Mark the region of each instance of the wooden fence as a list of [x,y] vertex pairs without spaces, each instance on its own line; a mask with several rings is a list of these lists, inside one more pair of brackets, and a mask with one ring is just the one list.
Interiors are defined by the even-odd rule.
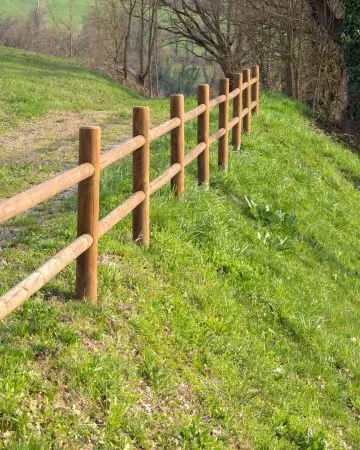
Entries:
[[[197,158],[198,180],[200,184],[209,183],[209,146],[218,140],[218,165],[224,169],[228,165],[228,133],[232,129],[232,146],[235,151],[240,151],[242,127],[248,134],[251,129],[251,114],[259,111],[259,67],[255,66],[233,76],[233,90],[229,93],[229,79],[219,79],[219,97],[209,100],[209,85],[203,84],[198,87],[198,106],[189,112],[184,112],[184,95],[172,95],[170,99],[171,119],[151,129],[149,128],[149,107],[135,107],[133,111],[133,138],[101,154],[100,128],[88,126],[79,128],[79,165],[45,182],[0,203],[0,223],[12,218],[65,190],[78,184],[78,213],[77,239],[51,258],[47,262],[5,294],[0,297],[0,320],[6,316],[41,288],[72,261],[76,260],[76,298],[81,299],[86,298],[92,303],[97,303],[97,290],[98,240],[128,214],[133,212],[133,239],[147,247],[150,241],[149,224],[150,196],[170,181],[172,190],[177,197],[184,193],[184,171],[186,166]],[[99,221],[99,206],[100,174],[102,170],[124,158],[132,153],[133,163],[133,195]],[[171,165],[166,171],[152,181],[149,180],[150,150],[150,142],[170,132],[171,134]],[[198,119],[198,144],[185,155],[184,124],[196,118]],[[219,130],[209,137],[209,112],[219,105]],[[229,100],[233,100],[233,118],[229,120]]]

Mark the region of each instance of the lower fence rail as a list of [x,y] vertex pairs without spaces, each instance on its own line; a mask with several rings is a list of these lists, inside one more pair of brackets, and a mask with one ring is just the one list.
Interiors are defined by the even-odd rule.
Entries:
[[26,278],[5,294],[0,297],[0,319],[4,318],[11,312],[23,303],[32,295],[45,285],[49,281],[53,278],[69,264],[75,260],[88,249],[92,246],[93,240],[90,235],[84,235],[77,238],[76,240],[60,251],[39,268]]
[[[0,297],[0,319],[4,318],[41,288],[73,261],[77,260],[77,295],[78,299],[86,297],[94,304],[97,299],[97,263],[98,239],[109,231],[128,214],[133,213],[133,239],[144,245],[149,245],[149,208],[150,196],[169,182],[175,195],[180,196],[184,191],[184,168],[197,158],[199,184],[207,184],[209,180],[209,146],[219,140],[218,159],[219,165],[226,169],[228,164],[228,132],[232,129],[232,144],[235,151],[240,150],[242,130],[250,134],[252,111],[259,112],[259,102],[260,80],[259,65],[234,75],[233,82],[233,90],[229,93],[229,79],[221,79],[219,83],[219,96],[209,100],[209,86],[205,84],[198,86],[198,106],[188,112],[184,112],[184,95],[171,95],[171,119],[150,129],[149,107],[135,107],[133,114],[133,129],[134,137],[113,147],[100,155],[100,127],[80,127],[79,165],[27,191],[0,202],[0,223],[27,211],[38,204],[75,185],[79,185],[78,196],[78,237],[13,288]],[[118,162],[130,154],[133,154],[133,194],[103,218],[99,220],[99,203],[100,171]],[[168,133],[171,133],[171,150],[170,167],[153,180],[149,180],[150,159],[149,146],[150,142]],[[197,118],[198,144],[185,155],[185,139],[184,124]],[[219,105],[219,129],[209,136],[210,118],[210,111]],[[233,118],[229,120],[229,101],[233,101]]]
[[99,225],[99,238],[105,234],[137,207],[145,199],[145,195],[143,191],[139,191],[135,193],[107,215],[107,216],[100,220]]

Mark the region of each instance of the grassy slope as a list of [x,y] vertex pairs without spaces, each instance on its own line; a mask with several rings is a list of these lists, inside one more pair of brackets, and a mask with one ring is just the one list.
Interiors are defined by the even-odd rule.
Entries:
[[40,117],[51,111],[64,111],[103,110],[115,109],[118,114],[128,114],[131,109],[126,100],[140,98],[137,94],[124,87],[119,88],[114,82],[94,70],[90,70],[79,66],[70,61],[60,60],[53,57],[43,57],[36,54],[4,47],[0,47],[0,126],[3,130],[10,129],[19,124],[25,119]]
[[[240,155],[231,154],[229,173],[217,172],[214,147],[209,192],[196,187],[194,165],[187,171],[186,196],[179,201],[173,199],[166,188],[154,196],[151,203],[151,246],[148,251],[131,244],[130,219],[126,219],[101,240],[100,277],[100,308],[73,301],[74,266],[68,268],[22,308],[3,322],[0,329],[0,442],[9,448],[73,448],[153,448],[325,448],[358,448],[360,403],[359,394],[359,304],[360,294],[358,245],[360,234],[358,179],[360,175],[360,159],[313,127],[301,105],[279,96],[263,94],[261,115],[255,120],[252,135],[245,138]],[[2,247],[0,289],[4,291],[73,238],[75,231],[74,197],[57,204],[57,214],[49,214],[51,203],[6,225],[12,230],[23,231]],[[101,208],[103,215],[130,192],[130,162],[125,162],[103,173]],[[107,95],[122,95],[128,108],[135,100],[124,97],[123,90],[93,73],[79,82],[77,69],[71,78],[65,76],[63,90],[74,83],[103,86],[104,104],[116,108]],[[168,155],[168,139],[152,146],[152,177],[166,166]],[[195,142],[196,124],[186,126],[188,149]],[[72,106],[53,89],[53,100],[59,109]],[[43,77],[41,85],[45,98],[53,79]],[[150,102],[158,117],[165,101]],[[35,68],[31,57],[27,63],[27,80]],[[10,88],[2,104],[12,95]],[[22,106],[7,105],[20,111]]]

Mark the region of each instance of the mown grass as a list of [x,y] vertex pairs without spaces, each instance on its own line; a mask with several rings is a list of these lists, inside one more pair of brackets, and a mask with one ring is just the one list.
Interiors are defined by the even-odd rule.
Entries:
[[[359,388],[359,281],[360,195],[356,181],[360,175],[359,158],[315,128],[304,108],[294,101],[268,93],[261,96],[261,115],[254,120],[252,136],[245,137],[240,154],[231,153],[229,172],[217,171],[215,147],[212,151],[210,190],[196,186],[196,168],[193,164],[187,171],[185,196],[178,201],[165,187],[151,199],[151,247],[147,250],[131,243],[131,223],[128,217],[100,240],[100,304],[97,308],[74,300],[74,266],[69,267],[0,325],[0,441],[5,448],[188,448],[322,449],[358,448],[360,407]],[[63,201],[46,205],[7,224],[11,238],[3,245],[0,269],[2,293],[75,237],[75,197]],[[101,194],[101,216],[117,205],[130,193],[130,160],[103,172]],[[152,178],[167,165],[169,150],[168,138],[152,146]],[[196,123],[187,125],[187,149],[196,142]],[[155,112],[167,107],[167,101],[153,102]]]

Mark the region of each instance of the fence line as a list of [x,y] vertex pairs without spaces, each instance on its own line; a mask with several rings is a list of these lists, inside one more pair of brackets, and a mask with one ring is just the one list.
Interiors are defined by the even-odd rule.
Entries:
[[[255,65],[252,69],[247,69],[233,76],[233,90],[229,93],[229,79],[225,78],[219,80],[219,95],[213,99],[209,100],[209,86],[205,84],[199,85],[197,90],[198,106],[189,112],[184,113],[184,96],[180,94],[170,96],[170,120],[150,129],[150,111],[148,107],[135,107],[133,111],[133,137],[101,155],[101,127],[89,126],[81,127],[79,131],[79,165],[51,179],[0,203],[0,223],[27,211],[40,203],[73,186],[78,184],[77,238],[13,288],[0,297],[0,319],[5,317],[40,289],[70,263],[76,259],[76,298],[81,299],[87,298],[91,303],[97,303],[98,240],[132,211],[133,240],[145,246],[150,244],[150,196],[170,181],[172,190],[177,197],[184,194],[184,175],[186,166],[197,158],[197,175],[199,184],[207,184],[209,180],[209,147],[218,140],[218,167],[226,170],[228,165],[228,133],[232,130],[232,146],[235,151],[239,151],[241,145],[242,127],[247,134],[251,132],[251,117],[253,112],[259,113],[259,99],[260,85],[259,66]],[[105,217],[99,220],[100,171],[132,154],[132,172],[133,194]],[[171,137],[170,167],[155,179],[150,181],[150,143],[169,132]],[[184,124],[197,117],[197,145],[186,154]],[[217,106],[219,107],[219,130],[209,137],[209,112]],[[229,100],[233,101],[233,118],[229,120]]]

